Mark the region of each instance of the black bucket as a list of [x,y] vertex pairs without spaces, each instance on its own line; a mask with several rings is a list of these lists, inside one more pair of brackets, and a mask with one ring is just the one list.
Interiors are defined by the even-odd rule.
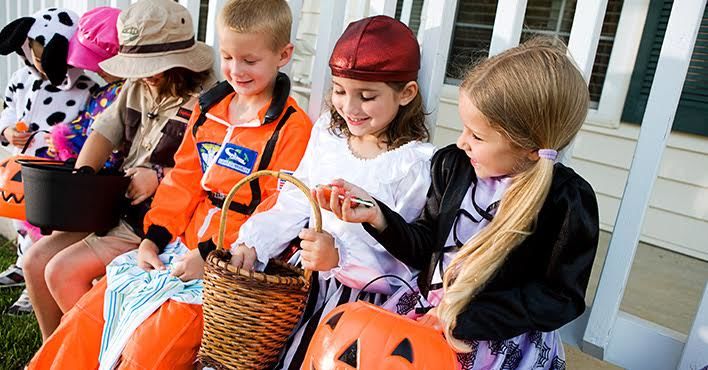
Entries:
[[27,221],[31,224],[39,227],[44,234],[54,230],[80,232],[99,232],[104,233],[118,225],[126,203],[125,194],[131,179],[119,172],[109,173],[102,170],[98,174],[77,172],[71,164],[61,165],[53,164],[49,166],[46,162],[31,160],[17,160],[22,166],[22,175],[24,187]]

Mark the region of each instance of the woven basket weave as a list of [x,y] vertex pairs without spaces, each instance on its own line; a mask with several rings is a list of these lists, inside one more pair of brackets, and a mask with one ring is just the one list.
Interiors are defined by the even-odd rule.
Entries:
[[217,249],[207,257],[204,279],[203,307],[204,319],[204,328],[199,357],[203,365],[221,369],[266,369],[273,365],[302,314],[306,301],[310,285],[310,271],[300,269],[272,259],[263,273],[237,269],[229,264],[230,253],[224,249],[223,242],[225,232],[227,212],[232,199],[238,189],[249,182],[263,176],[273,176],[292,183],[305,193],[314,211],[315,217],[315,230],[321,231],[321,213],[307,186],[292,176],[280,172],[264,170],[253,173],[240,181],[231,189],[223,204]]

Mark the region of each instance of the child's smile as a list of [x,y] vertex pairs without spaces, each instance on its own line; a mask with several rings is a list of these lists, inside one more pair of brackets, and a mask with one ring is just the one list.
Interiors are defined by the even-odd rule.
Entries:
[[507,137],[492,126],[484,115],[465,94],[460,94],[459,113],[463,123],[463,130],[457,141],[457,147],[465,151],[470,160],[470,164],[474,167],[476,175],[480,178],[511,176],[525,168],[530,162],[532,150],[521,148],[513,144]]
[[349,125],[358,126],[366,124],[370,119],[371,117],[356,118],[349,116],[345,116],[346,120]]

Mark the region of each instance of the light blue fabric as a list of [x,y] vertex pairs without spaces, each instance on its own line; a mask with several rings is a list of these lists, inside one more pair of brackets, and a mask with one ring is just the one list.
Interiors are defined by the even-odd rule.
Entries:
[[163,270],[153,270],[146,272],[137,266],[137,250],[126,253],[114,259],[107,267],[107,287],[104,299],[104,325],[99,358],[100,370],[108,370],[114,367],[130,337],[138,326],[169,299],[184,303],[195,304],[202,304],[202,279],[197,279],[185,282],[169,274],[179,257],[189,252],[188,248],[178,240],[168,245],[159,257],[167,268]]

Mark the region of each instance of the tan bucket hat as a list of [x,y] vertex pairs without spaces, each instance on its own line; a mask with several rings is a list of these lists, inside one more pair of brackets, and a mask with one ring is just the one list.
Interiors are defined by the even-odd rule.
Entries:
[[120,47],[117,55],[100,63],[99,66],[108,73],[119,77],[130,78],[140,78],[149,77],[175,67],[183,67],[193,71],[200,72],[212,68],[214,59],[213,48],[203,43],[195,40],[191,15],[186,8],[171,0],[140,0],[123,11],[118,18],[117,27]]

